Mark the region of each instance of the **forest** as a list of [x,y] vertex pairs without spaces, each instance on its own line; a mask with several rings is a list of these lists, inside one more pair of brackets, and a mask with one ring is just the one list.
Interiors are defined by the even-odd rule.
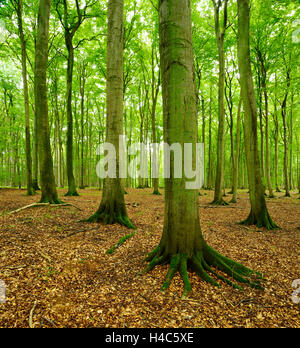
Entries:
[[105,0],[0,0],[0,328],[170,328],[299,328],[300,278],[299,272],[300,228],[300,59],[300,0]]

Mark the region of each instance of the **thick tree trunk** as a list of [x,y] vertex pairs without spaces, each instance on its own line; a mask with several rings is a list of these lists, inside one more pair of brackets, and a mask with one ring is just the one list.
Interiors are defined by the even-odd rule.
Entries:
[[269,229],[273,229],[277,227],[270,217],[267,209],[265,197],[265,188],[262,181],[261,169],[259,155],[257,135],[257,111],[254,88],[251,69],[250,56],[249,30],[250,24],[250,15],[249,0],[238,0],[238,55],[241,89],[245,114],[244,130],[245,142],[245,150],[248,173],[248,177],[250,193],[251,211],[249,218],[242,223],[252,225],[252,224]]
[[124,197],[124,192],[119,175],[120,162],[119,153],[119,136],[123,134],[123,33],[123,22],[124,0],[109,0],[108,5],[108,20],[107,43],[107,88],[106,105],[107,109],[106,132],[106,142],[114,145],[116,152],[116,178],[105,178],[103,195],[99,210],[87,221],[92,222],[102,222],[106,224],[118,223],[133,229],[134,227],[127,215],[126,207]]
[[48,48],[49,28],[50,6],[50,0],[40,0],[38,20],[37,39],[35,61],[35,99],[37,123],[39,150],[39,161],[41,185],[42,195],[40,203],[58,204],[62,202],[58,198],[53,170],[53,162],[51,153],[50,138],[48,115],[47,92],[47,76]]
[[[171,177],[165,181],[165,219],[163,233],[159,246],[147,256],[146,260],[150,262],[149,266],[142,273],[149,271],[159,264],[170,262],[170,266],[164,283],[162,287],[162,291],[166,290],[169,286],[175,273],[179,271],[184,282],[184,297],[192,290],[187,271],[189,266],[204,280],[219,287],[219,284],[207,273],[212,273],[217,277],[232,285],[230,281],[215,272],[211,267],[216,267],[240,281],[250,283],[249,279],[245,278],[254,272],[245,267],[230,260],[219,254],[207,245],[203,238],[200,227],[198,201],[198,189],[186,189],[187,179],[184,175],[181,179],[174,178],[174,169],[176,165],[171,157]],[[195,146],[198,140],[197,119],[197,103],[196,88],[194,78],[194,63],[191,26],[191,0],[159,0],[160,24],[160,42],[164,111],[164,134],[165,142],[171,145],[175,143],[183,144],[191,143]],[[194,155],[193,165],[196,159]],[[256,282],[253,286],[259,286]]]

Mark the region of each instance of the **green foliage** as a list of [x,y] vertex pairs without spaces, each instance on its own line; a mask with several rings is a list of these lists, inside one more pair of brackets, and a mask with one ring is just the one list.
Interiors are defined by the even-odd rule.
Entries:
[[[291,186],[296,187],[300,170],[298,161],[300,148],[299,92],[299,43],[295,43],[295,33],[299,25],[300,11],[297,1],[262,1],[252,0],[251,5],[251,56],[257,99],[257,107],[262,108],[259,99],[261,71],[258,62],[258,50],[264,56],[267,72],[267,86],[269,98],[271,182],[275,186],[275,121],[279,128],[278,165],[280,173],[284,167],[281,108],[286,89],[286,72],[290,69],[291,83],[287,104],[288,119],[293,116],[293,124],[288,120]],[[74,38],[75,59],[73,83],[74,149],[74,169],[76,182],[80,182],[82,161],[80,155],[83,148],[84,186],[97,186],[102,185],[96,175],[95,167],[99,159],[95,153],[99,143],[105,141],[106,93],[106,45],[107,1],[79,1],[80,13],[85,17]],[[157,1],[125,1],[124,29],[124,130],[130,143],[139,142],[151,142],[152,135],[151,122],[151,110],[153,102],[152,86],[158,82],[160,73]],[[21,51],[16,18],[15,0],[0,0],[0,17],[9,35],[3,43],[0,39],[0,181],[1,186],[25,186],[25,144],[21,65],[20,61]],[[195,58],[195,76],[199,98],[199,141],[206,141],[206,182],[209,174],[209,151],[212,155],[211,172],[213,183],[218,123],[217,93],[218,73],[217,48],[214,27],[213,6],[211,0],[192,1],[193,42]],[[54,0],[51,8],[48,77],[49,112],[51,139],[57,184],[66,187],[66,178],[64,174],[67,124],[66,115],[66,59],[67,53],[64,35],[64,26],[74,28],[78,15],[74,0],[68,0],[68,16],[64,17],[63,0]],[[232,79],[233,126],[234,140],[236,137],[236,119],[239,97],[239,77],[237,69],[237,6],[235,1],[229,1],[228,12],[228,26],[225,39],[225,49],[227,77]],[[33,77],[38,0],[30,1],[24,0],[23,22],[26,42],[30,98],[30,132],[34,133],[34,100]],[[226,104],[225,187],[231,187],[232,171],[229,131],[230,127],[229,108]],[[156,109],[156,128],[157,142],[163,142],[162,94],[160,88]],[[244,151],[241,151],[239,179],[239,187],[247,186]],[[85,69],[86,78],[83,116],[81,109],[81,91],[82,65]],[[133,179],[125,183],[133,187],[150,185],[150,180],[141,183]],[[241,127],[241,148],[243,145],[243,127]],[[279,174],[279,186],[284,182]],[[209,148],[209,134],[211,134],[211,145]],[[204,139],[201,134],[205,126]],[[4,106],[6,97],[8,107]],[[258,132],[259,142],[262,135]],[[152,78],[152,66],[155,72]]]

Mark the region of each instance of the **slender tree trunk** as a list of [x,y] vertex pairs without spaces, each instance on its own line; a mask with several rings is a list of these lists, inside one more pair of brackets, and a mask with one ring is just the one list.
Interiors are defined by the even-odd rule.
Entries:
[[68,51],[68,56],[67,79],[67,137],[67,144],[66,148],[67,154],[66,158],[67,162],[67,168],[68,190],[66,196],[78,196],[73,169],[73,125],[72,102],[72,91],[73,77],[74,55],[74,50],[72,40],[70,34],[66,33],[65,40],[66,38],[66,44]]
[[292,91],[291,96],[291,103],[290,114],[289,131],[290,135],[289,133],[290,154],[289,163],[289,176],[290,190],[293,190],[294,186],[293,173],[293,142],[294,138],[293,127],[293,110],[294,98],[294,94]]
[[53,162],[51,153],[50,138],[50,134],[48,116],[47,91],[47,76],[48,50],[49,27],[50,7],[50,0],[40,0],[38,20],[37,39],[35,61],[35,99],[37,122],[39,152],[41,188],[42,192],[41,202],[46,203],[55,204],[62,203],[58,198],[55,184],[55,180],[53,170]]
[[[258,53],[259,55],[259,59],[261,64],[262,76],[262,87],[264,96],[265,108],[265,135],[266,157],[266,168],[265,172],[263,169],[263,172],[267,179],[267,182],[269,194],[269,198],[274,198],[274,196],[271,181],[270,160],[269,134],[269,104],[268,100],[267,83],[267,72],[264,61],[264,58],[260,51]],[[263,152],[262,155],[263,157]]]
[[27,187],[27,195],[33,195],[35,191],[34,191],[32,179],[32,163],[31,146],[30,123],[29,97],[28,85],[27,70],[27,65],[26,61],[27,57],[26,50],[26,41],[24,36],[23,27],[23,0],[18,0],[17,7],[17,16],[18,20],[19,36],[21,43],[21,55],[22,65],[23,87],[24,96],[25,114],[25,129],[26,149],[26,153]]
[[80,163],[80,189],[84,189],[85,185],[84,184],[84,123],[85,103],[84,105],[85,99],[85,93],[86,75],[86,71],[84,66],[82,66],[80,70],[80,75],[81,73],[80,80],[80,85],[81,105],[81,120],[80,124],[81,134],[80,133],[81,140],[81,144]]
[[212,177],[213,173],[212,162],[212,96],[213,98],[212,89],[212,84],[210,87],[210,93],[209,112],[209,143],[208,145],[209,149],[208,168],[207,185],[207,189],[210,190],[212,189],[212,181],[213,181]]
[[250,192],[251,211],[248,219],[243,222],[245,224],[255,225],[269,229],[278,228],[269,215],[266,204],[265,195],[265,189],[262,181],[257,136],[257,111],[250,59],[250,44],[249,40],[250,18],[250,13],[249,0],[238,0],[238,56],[240,76],[241,89],[245,114],[244,130],[245,142],[245,150],[248,173],[248,177]]
[[275,74],[275,83],[274,110],[274,114],[273,119],[274,117],[274,124],[275,130],[274,134],[275,148],[275,180],[276,192],[281,192],[278,181],[278,154],[279,134],[279,126],[278,119],[277,100],[277,77]]
[[[156,109],[159,91],[160,89],[160,72],[159,70],[158,77],[158,82],[156,83],[155,73],[154,54],[154,47],[152,47],[152,55],[151,59],[152,65],[152,109],[151,116],[152,136],[152,140],[153,144],[157,144],[156,123]],[[155,177],[153,179],[153,190],[154,188],[153,194],[156,195],[160,195],[159,188],[159,155],[158,148],[155,147],[153,150],[153,163],[155,164],[155,168],[152,168]]]
[[35,106],[33,109],[34,115],[34,126],[33,145],[33,187],[35,191],[36,191],[40,190],[38,182],[39,171],[38,162],[38,136],[36,111],[36,110]]
[[288,68],[286,78],[287,86],[285,94],[284,99],[281,106],[281,111],[283,122],[283,130],[284,150],[284,177],[285,191],[285,195],[286,197],[290,197],[289,187],[290,187],[289,181],[288,168],[288,146],[289,148],[288,139],[287,116],[287,103],[290,85],[290,71]]
[[240,98],[238,108],[237,118],[236,137],[236,148],[234,157],[233,162],[233,194],[232,198],[231,203],[236,203],[237,201],[238,180],[239,169],[240,151],[240,145],[241,131],[240,126],[241,122],[241,111],[242,101],[242,97],[240,94]]
[[224,100],[225,96],[225,56],[224,45],[225,35],[227,24],[227,5],[229,1],[225,0],[224,5],[224,15],[223,28],[221,28],[220,19],[221,2],[219,1],[217,5],[215,1],[213,1],[214,5],[215,31],[218,49],[219,72],[218,93],[218,108],[219,126],[218,133],[217,156],[217,164],[216,173],[215,192],[214,199],[212,203],[220,205],[227,205],[228,203],[223,200],[224,174],[224,152],[225,130],[225,104]]

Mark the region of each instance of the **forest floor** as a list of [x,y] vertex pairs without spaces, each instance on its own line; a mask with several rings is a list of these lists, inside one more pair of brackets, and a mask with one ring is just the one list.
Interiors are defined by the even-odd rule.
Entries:
[[[193,291],[187,300],[181,300],[183,285],[180,275],[176,275],[167,293],[163,295],[160,291],[168,266],[160,266],[144,276],[137,275],[145,266],[141,260],[159,243],[163,227],[164,211],[164,197],[151,195],[152,190],[129,190],[126,199],[128,214],[137,228],[136,234],[110,256],[105,252],[131,231],[118,225],[108,226],[79,222],[88,217],[98,208],[101,193],[95,189],[80,190],[80,197],[67,197],[63,200],[77,206],[31,208],[8,216],[7,212],[38,201],[40,197],[27,197],[24,190],[0,189],[0,279],[6,283],[6,304],[0,304],[0,327],[71,327],[150,328],[272,327],[300,327],[299,305],[292,302],[293,287],[292,282],[299,278],[300,222],[300,204],[299,195],[294,194],[292,198],[285,198],[279,193],[275,199],[268,199],[268,205],[271,216],[282,229],[274,231],[253,227],[243,227],[237,223],[246,218],[249,212],[249,199],[246,191],[239,193],[238,203],[222,207],[211,206],[213,192],[205,191],[203,196],[199,197],[200,218],[204,237],[210,245],[223,254],[265,274],[264,291],[244,286],[244,291],[236,290],[224,283],[218,288],[204,282],[190,272]],[[61,197],[65,190],[59,190]]]

